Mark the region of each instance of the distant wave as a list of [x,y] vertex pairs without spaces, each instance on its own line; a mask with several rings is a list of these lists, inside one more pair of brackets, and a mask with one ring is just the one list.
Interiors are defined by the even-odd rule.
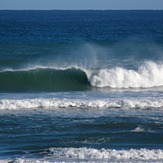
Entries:
[[42,163],[45,162],[49,163],[56,162],[87,162],[91,163],[100,162],[142,162],[146,161],[153,162],[162,162],[163,160],[163,150],[159,150],[139,149],[121,150],[109,149],[97,149],[82,147],[84,148],[51,148],[49,149],[50,153],[49,157],[42,159],[31,159],[19,158],[15,160],[15,163],[28,162],[38,162]]
[[65,91],[73,91],[78,90],[78,91],[90,89],[95,88],[117,88],[121,89],[126,88],[144,88],[163,87],[163,64],[158,64],[154,62],[146,62],[136,70],[132,69],[127,69],[120,67],[116,67],[103,69],[97,68],[89,68],[89,69],[78,67],[58,67],[60,68],[52,67],[44,67],[38,66],[31,68],[14,70],[8,69],[0,71],[0,92],[37,92],[44,91],[42,92]]
[[4,99],[0,100],[0,110],[7,110],[5,109],[11,110],[18,109],[22,109],[45,108],[53,109],[58,108],[114,108],[131,109],[135,109],[133,108],[140,109],[147,109],[159,108],[163,108],[163,99],[161,98],[120,98],[114,99],[110,98],[106,99],[96,99],[98,100],[92,99],[86,99],[88,100],[66,98],[62,99],[54,98],[38,98],[40,99],[34,98],[36,99]]

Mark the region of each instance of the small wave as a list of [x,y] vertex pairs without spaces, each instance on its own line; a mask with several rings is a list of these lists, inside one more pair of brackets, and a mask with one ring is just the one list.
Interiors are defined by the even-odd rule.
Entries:
[[49,158],[48,157],[43,159],[29,159],[17,158],[19,159],[15,160],[15,163],[24,162],[22,163],[31,162],[39,162],[41,163],[46,161],[47,162],[72,162],[82,162],[80,161],[89,162],[118,162],[136,162],[151,161],[149,162],[156,161],[163,161],[163,150],[159,150],[139,149],[122,150],[108,149],[98,149],[88,148],[82,147],[84,148],[51,148],[49,149],[50,153]]
[[136,70],[132,70],[126,69],[119,67],[117,67],[109,69],[101,69],[94,71],[87,71],[87,75],[90,82],[92,86],[99,87],[121,88],[145,88],[158,87],[163,86],[163,65],[161,64],[157,64],[153,62],[145,62],[144,65],[140,66],[136,72]]
[[39,99],[4,99],[0,100],[0,109],[3,110],[10,109],[8,110],[18,109],[37,108],[121,108],[128,109],[137,108],[141,109],[158,108],[162,108],[163,106],[163,99],[161,98],[144,98],[136,99],[132,98],[128,99],[123,98],[117,99],[104,99],[98,100],[90,99],[84,100],[80,99],[56,99],[58,98],[46,99],[41,98]]
[[146,130],[141,126],[136,127],[133,131],[132,129],[132,132],[145,132]]

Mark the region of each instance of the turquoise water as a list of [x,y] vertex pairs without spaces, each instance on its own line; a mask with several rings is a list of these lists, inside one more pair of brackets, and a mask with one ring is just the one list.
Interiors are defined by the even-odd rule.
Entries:
[[163,162],[163,63],[162,59],[163,53],[163,11],[0,11],[0,120],[0,159],[4,162],[12,161],[17,162],[113,162]]

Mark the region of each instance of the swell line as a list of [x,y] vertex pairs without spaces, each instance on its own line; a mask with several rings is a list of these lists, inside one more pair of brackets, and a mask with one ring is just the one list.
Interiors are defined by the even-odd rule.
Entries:
[[84,90],[88,88],[89,87],[89,83],[88,79],[86,75],[82,70],[73,68],[66,69],[64,70],[56,69],[44,68],[46,69],[38,68],[37,69],[21,70],[9,70],[1,71],[0,74],[0,91],[3,92],[34,92],[43,91],[47,92],[56,91],[60,91],[65,90],[63,91],[74,90]]

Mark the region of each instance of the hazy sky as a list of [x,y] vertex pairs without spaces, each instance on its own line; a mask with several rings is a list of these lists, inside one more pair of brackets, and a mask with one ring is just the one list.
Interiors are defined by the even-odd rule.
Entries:
[[157,9],[163,9],[163,0],[0,0],[0,9],[42,9],[46,10],[53,9],[76,9],[74,10],[83,9]]

